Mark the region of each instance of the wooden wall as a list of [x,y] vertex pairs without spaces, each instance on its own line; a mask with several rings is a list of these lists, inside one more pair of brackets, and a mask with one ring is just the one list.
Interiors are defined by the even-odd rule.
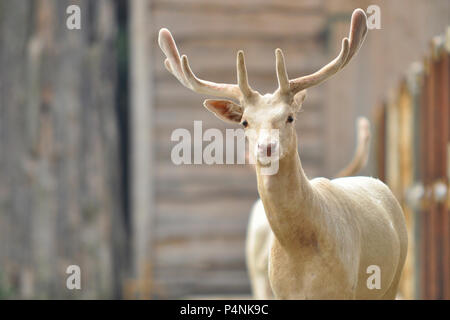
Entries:
[[[199,165],[175,166],[170,160],[170,151],[175,143],[170,141],[172,130],[179,128],[193,129],[194,120],[203,120],[203,130],[213,127],[223,130],[229,128],[202,107],[203,98],[180,85],[163,67],[163,56],[157,45],[158,28],[167,27],[173,32],[181,52],[189,56],[192,68],[200,77],[220,82],[236,82],[235,59],[237,49],[245,50],[251,86],[262,92],[272,92],[276,87],[274,49],[283,48],[291,77],[310,74],[335,57],[342,37],[347,36],[351,12],[357,7],[366,9],[369,4],[380,4],[382,29],[370,31],[362,49],[346,69],[325,84],[310,89],[298,125],[300,154],[308,176],[331,176],[347,163],[354,147],[356,117],[369,116],[385,92],[396,83],[407,66],[426,52],[429,39],[443,30],[448,21],[449,2],[445,0],[428,1],[310,0],[301,1],[279,0],[138,0],[145,15],[136,10],[127,17],[131,32],[140,32],[133,36],[121,34],[121,44],[117,42],[117,9],[127,7],[124,1],[79,0],[85,22],[81,31],[69,33],[64,25],[65,9],[73,2],[55,0],[21,1],[3,0],[0,5],[0,169],[0,296],[39,297],[93,298],[119,296],[136,297],[121,290],[125,272],[131,259],[135,258],[133,280],[144,281],[147,274],[151,277],[151,295],[159,298],[206,294],[248,294],[250,290],[245,266],[244,243],[249,211],[257,196],[255,176],[251,167],[235,165]],[[117,83],[117,51],[133,50],[137,44],[141,51],[130,53],[130,132],[120,136],[119,130],[128,123],[126,104],[114,110],[126,97],[124,81]],[[83,275],[87,288],[75,296],[64,289],[65,265],[74,263],[87,270]],[[127,217],[129,188],[131,192],[131,220]],[[373,160],[364,173],[374,174]],[[128,156],[128,137],[133,148]],[[131,231],[131,250],[129,244],[127,230]],[[130,48],[123,44],[129,39]]]
[[[121,293],[120,283],[125,267],[125,234],[122,207],[117,117],[115,108],[116,88],[116,37],[117,27],[115,3],[110,1],[76,1],[82,8],[82,29],[74,31],[66,29],[66,8],[75,1],[13,1],[5,0],[0,2],[0,298],[108,298],[119,297]],[[81,266],[81,290],[70,291],[66,287],[66,268],[71,264]]]
[[[202,107],[203,98],[182,87],[162,66],[163,57],[156,43],[158,29],[165,26],[172,31],[181,53],[189,56],[192,68],[200,77],[219,82],[235,82],[235,56],[237,50],[243,49],[246,54],[250,84],[261,92],[272,92],[276,87],[273,50],[277,47],[283,48],[290,76],[304,75],[315,70],[335,57],[338,52],[341,39],[348,34],[351,12],[359,6],[365,10],[372,3],[381,7],[381,30],[370,30],[362,49],[346,69],[324,84],[310,90],[298,125],[300,154],[308,176],[331,176],[348,162],[355,144],[354,123],[359,115],[371,117],[375,105],[381,100],[387,89],[398,81],[407,65],[426,51],[428,38],[441,31],[448,22],[449,1],[371,1],[365,0],[343,1],[258,1],[154,0],[151,5],[152,21],[149,28],[154,47],[155,123],[156,186],[155,235],[155,277],[162,296],[181,296],[186,294],[239,293],[249,291],[244,258],[244,240],[249,210],[257,195],[254,174],[250,168],[242,166],[175,166],[169,161],[171,146],[170,135],[174,128],[192,128],[194,120],[202,120],[204,128],[215,127],[223,129],[227,127]],[[372,157],[363,174],[375,175],[373,152]]]
[[[163,68],[163,56],[157,44],[157,33],[160,27],[167,27],[173,34],[181,53],[188,55],[192,67],[199,77],[213,81],[236,83],[236,53],[240,49],[245,51],[250,84],[262,93],[273,92],[277,87],[274,50],[279,47],[284,49],[290,76],[300,76],[313,71],[325,63],[323,55],[325,44],[322,36],[326,23],[326,14],[323,1],[255,1],[157,0],[152,2],[151,36],[154,47],[155,121],[155,137],[154,144],[156,167],[155,196],[156,204],[154,236],[156,294],[162,297],[172,297],[203,294],[249,293],[249,281],[246,272],[244,250],[248,216],[252,205],[257,198],[256,178],[251,166],[235,165],[174,165],[170,159],[170,152],[175,143],[170,141],[172,131],[177,128],[186,128],[193,133],[193,120],[203,120],[203,130],[213,127],[223,130],[234,127],[223,123],[201,105],[205,97],[190,92]],[[300,149],[307,174],[315,177],[321,173],[324,161],[323,130],[323,96],[319,90],[311,90],[306,101],[305,110],[301,115],[298,128]]]

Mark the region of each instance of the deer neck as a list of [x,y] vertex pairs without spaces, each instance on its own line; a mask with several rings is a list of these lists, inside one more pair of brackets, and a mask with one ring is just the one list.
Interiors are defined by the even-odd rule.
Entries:
[[314,214],[315,201],[315,196],[311,185],[303,170],[297,148],[297,138],[295,137],[291,151],[279,161],[279,169],[277,173],[272,175],[264,175],[259,164],[256,165],[258,190],[263,203],[268,220],[272,230],[276,238],[281,245],[286,248],[298,248],[299,246],[317,246],[317,218]]

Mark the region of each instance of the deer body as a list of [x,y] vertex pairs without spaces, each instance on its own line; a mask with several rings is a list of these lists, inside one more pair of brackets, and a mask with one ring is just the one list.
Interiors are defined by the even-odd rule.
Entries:
[[[247,267],[251,284],[253,297],[258,300],[265,299],[272,299],[273,295],[272,290],[270,285],[268,268],[270,248],[274,237],[265,213],[264,206],[260,198],[253,205],[250,215],[246,240],[246,255]],[[366,165],[369,153],[370,129],[370,125],[368,119],[361,117],[357,119],[357,142],[354,157],[344,169],[340,170],[336,177],[353,176]]]
[[[367,18],[361,8],[353,12],[349,37],[343,39],[340,53],[334,60],[313,74],[289,80],[282,51],[276,50],[276,70],[279,88],[272,94],[261,95],[249,86],[243,51],[239,51],[237,57],[237,72],[238,84],[224,84],[201,80],[194,75],[185,56],[180,57],[174,40],[168,29],[160,29],[159,44],[166,55],[165,66],[184,86],[198,93],[234,99],[239,102],[222,99],[205,99],[204,106],[222,120],[243,125],[249,142],[249,148],[257,161],[255,165],[259,192],[274,238],[271,244],[269,263],[270,284],[277,298],[294,299],[339,299],[394,298],[405,258],[407,243],[406,228],[402,211],[394,196],[383,183],[375,179],[364,177],[344,178],[332,180],[317,178],[310,181],[303,172],[297,148],[297,136],[295,130],[295,118],[306,97],[306,89],[324,81],[345,67],[361,46],[367,32]],[[378,266],[381,271],[381,289],[368,290],[366,283],[368,276],[365,269],[372,265]],[[268,174],[267,167],[279,169]]]
[[[297,152],[293,152],[280,161],[279,171],[276,175],[266,176],[258,173],[258,188],[270,225],[275,237],[272,243],[269,261],[269,278],[275,297],[285,299],[354,299],[395,298],[398,282],[406,255],[407,237],[403,213],[397,201],[388,188],[378,180],[366,177],[353,177],[330,180],[323,178],[317,178],[309,181],[304,174]],[[366,283],[368,276],[366,270],[369,265],[378,265],[381,270],[381,289],[369,290]],[[287,193],[283,190],[293,190]]]

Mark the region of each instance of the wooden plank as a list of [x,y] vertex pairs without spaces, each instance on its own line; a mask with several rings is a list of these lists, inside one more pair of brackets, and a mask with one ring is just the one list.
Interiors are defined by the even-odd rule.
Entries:
[[203,218],[202,226],[213,225],[216,218],[218,221],[227,220],[227,219],[232,226],[237,220],[240,224],[244,219],[245,221],[255,200],[257,199],[255,189],[255,197],[234,198],[226,195],[220,200],[202,201],[191,201],[188,206],[182,202],[171,203],[167,200],[159,202],[156,206],[160,213],[158,220],[158,225],[170,225],[178,224],[177,220],[184,223],[191,223],[200,227],[199,223]]
[[[446,112],[443,108],[443,91],[449,88],[442,88],[443,61],[441,53],[438,48],[434,48],[434,51],[437,51],[437,55],[433,57],[432,63],[434,92],[433,93],[433,110],[434,114],[433,139],[433,152],[434,162],[432,174],[432,186],[434,187],[438,182],[442,182],[446,175],[446,163],[444,162],[446,158],[446,138],[447,134],[445,131],[447,117]],[[447,271],[443,269],[443,239],[444,241],[443,228],[444,212],[445,208],[444,203],[440,203],[433,197],[432,207],[434,218],[433,229],[433,248],[432,252],[434,255],[434,273],[433,275],[435,283],[433,287],[434,292],[433,299],[442,299],[444,287],[443,274]]]
[[256,184],[254,175],[246,175],[247,179],[238,178],[233,181],[230,181],[226,174],[237,170],[233,169],[229,169],[220,177],[215,180],[202,177],[198,178],[198,181],[194,183],[189,183],[185,181],[188,179],[170,179],[170,181],[164,182],[162,178],[158,178],[156,182],[161,184],[161,188],[157,191],[158,201],[165,201],[168,199],[172,198],[174,202],[183,202],[187,204],[191,204],[197,201],[202,201],[199,199],[206,198],[216,200],[222,196],[232,196],[237,199],[252,197],[256,196]]
[[[444,165],[441,160],[445,157],[443,150],[444,143],[442,137],[443,132],[442,115],[442,100],[441,87],[442,61],[438,60],[433,60],[434,78],[434,82],[435,86],[434,91],[434,133],[434,156],[435,158],[432,185],[433,189],[436,184],[445,175],[445,171],[441,176],[442,169]],[[435,249],[435,285],[435,299],[442,299],[443,284],[442,281],[443,272],[442,267],[443,266],[442,257],[443,226],[442,223],[443,205],[436,200],[433,195],[433,203],[435,219],[434,224],[434,231],[433,235],[434,241],[433,245]]]
[[188,37],[213,37],[223,38],[232,35],[255,37],[274,38],[282,36],[289,36],[298,38],[315,37],[324,28],[326,21],[326,17],[321,13],[309,14],[304,16],[299,19],[297,15],[288,15],[278,12],[269,11],[265,12],[257,12],[237,11],[232,14],[225,14],[222,12],[212,11],[207,14],[197,11],[178,11],[162,8],[155,8],[153,15],[153,25],[156,30],[161,27],[168,27],[177,39]]
[[[324,156],[324,151],[323,146],[318,140],[317,131],[308,136],[308,132],[302,132],[302,140],[299,144],[299,151],[301,156],[302,162],[306,164],[312,161],[322,161]],[[166,162],[170,161],[171,157],[172,147],[178,143],[176,142],[165,142],[156,142],[154,147],[155,153],[155,161],[160,162]],[[186,165],[193,165],[194,154],[193,147],[191,150],[191,164]]]
[[[450,96],[449,92],[450,84],[450,48],[444,53],[443,60],[441,86],[443,109],[443,114],[442,116],[444,129],[443,136],[447,138],[444,142],[444,146],[447,150],[444,155],[444,166],[445,170],[444,177],[446,177],[447,184],[447,188],[450,188]],[[443,299],[450,299],[450,223],[450,203],[447,201],[444,208],[443,219],[442,223],[443,227],[443,251],[442,255],[443,265]],[[450,37],[450,28],[447,32]],[[449,194],[450,190],[448,190]]]
[[[429,118],[428,106],[429,98],[429,73],[427,61],[425,61],[426,74],[424,76],[420,107],[421,121],[420,129],[421,133],[420,149],[421,161],[421,180],[424,187],[425,187],[429,184],[428,161],[429,163],[428,154],[428,143],[430,131],[428,118]],[[422,236],[421,247],[422,264],[421,271],[421,290],[423,299],[429,299],[429,287],[428,278],[430,266],[429,255],[429,242],[430,238],[429,231],[429,211],[427,207],[429,201],[427,192],[424,199],[424,206],[421,212],[421,217],[422,227],[421,232]]]
[[[433,184],[436,170],[436,154],[435,156],[436,148],[436,134],[435,129],[437,112],[436,111],[436,101],[435,97],[436,93],[436,66],[431,59],[430,62],[430,68],[428,88],[428,115],[427,119],[429,132],[427,141],[428,145],[428,180],[427,186],[431,188]],[[430,202],[429,216],[428,233],[429,238],[428,242],[429,260],[429,271],[428,280],[429,284],[428,297],[430,299],[436,299],[438,294],[438,269],[437,264],[438,254],[437,247],[435,242],[437,230],[436,231],[437,221],[437,217],[436,204],[431,197]]]
[[387,128],[387,136],[388,138],[386,144],[386,180],[390,188],[398,200],[402,196],[402,192],[400,184],[399,155],[398,149],[400,136],[399,131],[399,110],[397,96],[391,95],[387,103],[387,118],[386,122]]
[[[291,77],[297,77],[313,71],[317,70],[327,63],[321,51],[323,47],[321,42],[312,37],[304,40],[297,39],[293,41],[282,37],[269,41],[259,39],[245,38],[241,37],[237,38],[218,37],[211,39],[204,38],[194,39],[187,41],[177,41],[177,45],[180,53],[188,56],[191,67],[196,74],[201,77],[209,72],[214,77],[223,76],[222,73],[232,73],[234,80],[236,80],[236,54],[238,50],[244,50],[249,73],[250,81],[256,80],[255,71],[259,74],[269,73],[275,75],[275,57],[274,52],[276,48],[282,48],[286,61],[287,68]],[[156,41],[153,41],[153,45],[155,65],[155,74],[158,78],[162,76],[169,75],[163,64],[165,58]],[[221,81],[220,77],[217,81]]]
[[155,212],[153,207],[154,189],[152,182],[153,159],[151,145],[148,141],[152,141],[152,125],[153,95],[150,72],[151,53],[149,39],[147,32],[148,21],[151,15],[148,9],[148,2],[143,0],[130,1],[131,40],[130,45],[131,57],[130,76],[131,134],[132,156],[130,177],[132,182],[131,192],[132,222],[132,278],[127,286],[127,294],[135,298],[151,298],[151,259],[153,219]]
[[375,128],[376,128],[374,145],[375,143],[376,165],[377,169],[376,174],[378,178],[382,181],[386,182],[386,103],[381,103],[375,110]]
[[[421,132],[421,116],[420,112],[421,104],[421,84],[423,80],[423,65],[418,62],[412,64],[408,71],[407,80],[408,86],[408,90],[411,94],[412,112],[412,151],[413,155],[412,162],[412,182],[415,186],[421,183],[421,151],[420,149],[422,141]],[[413,242],[414,248],[412,255],[414,259],[414,299],[422,299],[421,277],[422,259],[421,243],[423,238],[422,231],[422,216],[420,206],[415,206],[411,208],[414,214],[414,226],[413,233],[409,239],[409,243]]]
[[[185,294],[189,292],[197,294],[202,293],[212,293],[217,290],[217,292],[232,291],[248,290],[248,279],[245,268],[245,249],[243,237],[231,238],[228,237],[218,238],[213,237],[209,239],[191,239],[190,241],[166,242],[157,245],[156,254],[157,265],[155,267],[155,275],[158,280],[158,288],[171,294],[180,295],[180,290],[185,290]],[[246,284],[241,287],[232,281],[230,283],[230,277],[236,277],[240,279],[241,283]]]
[[283,0],[278,0],[275,2],[272,0],[248,0],[244,1],[238,0],[229,0],[225,1],[221,0],[154,0],[152,2],[153,8],[166,8],[182,10],[188,8],[192,8],[192,10],[202,10],[206,11],[215,10],[228,11],[232,9],[234,13],[237,10],[257,12],[261,10],[288,10],[297,14],[302,12],[308,14],[310,13],[310,10],[319,10],[323,8],[324,4],[324,0],[305,0],[301,1]]
[[[158,226],[158,230],[155,234],[155,241],[163,243],[173,243],[188,242],[194,239],[201,239],[207,243],[215,239],[240,239],[241,246],[245,248],[245,239],[244,235],[246,231],[247,219],[232,221],[234,217],[230,215],[229,219],[219,219],[215,218],[209,219],[202,218],[198,219],[194,219],[190,217],[183,219],[185,225],[181,226],[173,221],[168,222],[162,221]],[[248,214],[248,212],[243,212],[242,209],[239,213],[242,215]],[[220,224],[220,227],[211,227],[217,224]],[[154,263],[160,263],[157,258]],[[255,202],[251,201],[249,207]],[[221,215],[225,215],[228,213],[226,212]]]
[[[155,103],[157,110],[162,106],[171,106],[202,105],[198,102],[207,96],[197,94],[182,86],[173,76],[167,72],[160,77],[155,79],[155,89],[157,93],[155,99]],[[262,74],[257,72],[251,72],[250,80],[253,88],[262,94],[269,92],[272,93],[277,89],[276,73],[272,70]],[[211,72],[197,75],[209,81],[228,83],[236,83],[235,67],[231,67],[224,71],[216,70],[211,70]],[[309,106],[316,105],[324,100],[318,89],[311,89],[309,92],[304,104],[305,110],[308,110]],[[311,73],[317,69],[308,69],[310,70],[298,73],[299,75]]]
[[[413,165],[413,183],[417,185],[421,183],[421,175],[420,171],[421,159],[420,149],[421,139],[420,133],[421,128],[420,99],[421,92],[420,91],[420,83],[423,79],[423,75],[421,71],[417,70],[414,70],[412,75],[411,84],[411,90],[413,94],[413,146],[414,150]],[[420,207],[414,207],[414,229],[413,240],[415,244],[414,259],[415,268],[414,280],[415,284],[414,293],[414,299],[420,299],[422,296],[421,277],[422,261],[421,243],[423,238],[422,231],[422,216]],[[416,64],[416,66],[420,66],[420,70],[422,70],[420,64]]]
[[221,269],[198,273],[190,269],[181,269],[173,272],[167,275],[160,273],[156,274],[158,279],[155,284],[155,288],[157,291],[157,298],[177,298],[189,295],[205,295],[221,293],[222,294],[232,294],[247,293],[250,291],[249,278],[245,270],[233,271],[229,271]]
[[400,85],[398,95],[399,121],[399,144],[398,148],[399,160],[399,185],[401,193],[397,199],[400,203],[403,209],[406,223],[409,241],[408,246],[408,251],[402,275],[401,285],[403,298],[410,300],[414,298],[414,292],[415,282],[414,275],[415,271],[414,264],[414,250],[415,246],[414,239],[414,221],[413,212],[408,206],[406,202],[405,196],[407,188],[413,184],[413,133],[412,131],[413,125],[412,94],[408,88],[405,78]]
[[[436,81],[437,85],[436,90],[437,121],[436,126],[437,135],[436,139],[437,147],[437,157],[435,182],[448,183],[447,178],[447,167],[448,163],[447,154],[447,150],[449,123],[448,124],[449,112],[449,93],[448,54],[441,51],[436,62],[436,66],[438,70],[436,73]],[[438,273],[439,277],[438,282],[439,287],[438,296],[439,299],[444,299],[449,297],[447,294],[450,288],[448,287],[449,281],[449,270],[450,258],[447,254],[450,240],[448,232],[448,209],[445,201],[437,204],[438,219],[436,228],[438,229],[436,241],[438,245]]]
[[[172,97],[170,97],[170,86],[168,85],[164,98],[160,95],[160,101],[156,103],[154,115],[155,126],[159,126],[163,127],[167,126],[182,127],[188,125],[193,128],[193,121],[200,120],[203,122],[203,127],[214,125],[213,126],[220,129],[231,128],[241,128],[240,124],[233,125],[220,120],[204,107],[202,103],[205,97],[197,94],[191,93],[186,87],[179,91],[179,99],[184,103],[173,103],[175,100],[173,96],[177,94],[175,88],[180,85],[177,83],[172,83]],[[307,98],[303,106],[303,111],[298,114],[298,121],[299,125],[318,126],[322,127],[324,121],[321,117],[323,110],[323,100],[318,90],[312,90],[310,95]],[[310,125],[311,121],[315,125]]]
[[[186,241],[190,241],[194,239],[202,239],[207,243],[214,239],[231,239],[236,238],[241,240],[241,244],[244,248],[245,237],[244,236],[246,229],[247,219],[236,220],[236,215],[227,214],[229,212],[222,212],[222,217],[228,215],[229,215],[228,219],[223,218],[219,219],[216,217],[211,218],[207,217],[203,217],[195,219],[191,216],[180,219],[185,224],[182,226],[172,220],[166,221],[170,218],[166,218],[158,224],[158,230],[155,234],[155,239],[160,242],[167,243]],[[241,209],[238,213],[242,216],[249,214]],[[250,208],[254,201],[249,201],[247,206]]]
[[155,248],[155,256],[157,261],[155,267],[159,269],[164,269],[168,271],[184,267],[198,270],[198,272],[213,270],[217,268],[228,268],[231,270],[239,270],[240,267],[245,267],[245,238],[241,236],[237,237],[210,237],[209,239],[197,238],[193,238],[189,241],[169,242],[158,242]]

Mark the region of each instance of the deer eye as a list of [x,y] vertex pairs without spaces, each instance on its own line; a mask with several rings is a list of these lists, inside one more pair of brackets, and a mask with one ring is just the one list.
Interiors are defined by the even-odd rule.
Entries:
[[294,119],[292,115],[289,115],[287,119],[288,124],[289,123],[291,123],[295,120]]
[[242,123],[242,125],[246,128],[248,125],[248,121],[246,120],[245,119]]

